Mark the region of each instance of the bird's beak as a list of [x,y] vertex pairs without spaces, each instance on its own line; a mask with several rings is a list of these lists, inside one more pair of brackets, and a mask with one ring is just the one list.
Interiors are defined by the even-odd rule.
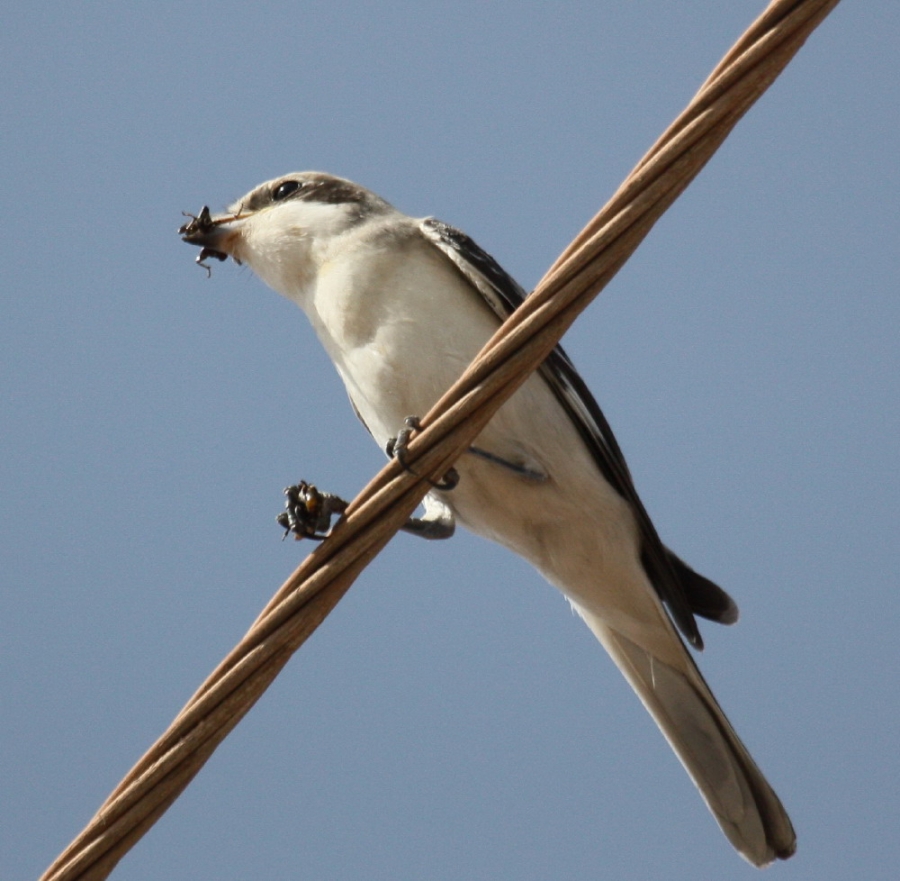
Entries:
[[228,215],[212,216],[208,206],[204,206],[197,216],[187,214],[191,219],[180,227],[178,232],[184,242],[200,247],[201,251],[196,261],[209,272],[209,268],[203,261],[211,257],[223,261],[230,255],[240,264],[240,260],[234,255],[234,247],[239,236],[243,218],[239,215]]

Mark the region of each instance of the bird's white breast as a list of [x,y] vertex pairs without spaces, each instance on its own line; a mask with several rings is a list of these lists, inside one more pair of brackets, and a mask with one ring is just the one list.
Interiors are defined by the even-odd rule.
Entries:
[[358,410],[380,445],[397,433],[407,415],[422,415],[461,374],[498,325],[498,321],[455,268],[438,250],[415,234],[399,241],[354,244],[352,258],[347,259],[339,252],[322,263],[305,309],[321,340],[338,369]]

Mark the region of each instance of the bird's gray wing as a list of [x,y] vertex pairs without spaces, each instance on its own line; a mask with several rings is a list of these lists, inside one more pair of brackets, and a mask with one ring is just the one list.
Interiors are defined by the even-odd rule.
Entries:
[[[704,646],[693,614],[730,624],[737,619],[737,608],[730,596],[712,582],[695,572],[663,545],[637,493],[626,462],[613,433],[599,406],[561,346],[557,346],[539,368],[541,374],[574,424],[604,477],[631,505],[638,523],[642,539],[641,560],[651,582],[684,636],[696,649]],[[501,267],[466,234],[434,218],[428,218],[420,222],[421,233],[446,256],[478,291],[502,322],[523,302],[527,294]]]

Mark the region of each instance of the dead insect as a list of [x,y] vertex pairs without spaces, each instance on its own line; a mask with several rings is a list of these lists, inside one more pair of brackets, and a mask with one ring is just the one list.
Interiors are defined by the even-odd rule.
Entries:
[[202,261],[211,257],[221,261],[226,260],[228,255],[222,252],[210,248],[204,247],[195,260],[195,262],[206,270],[208,279],[211,275],[211,267]]
[[[203,206],[199,214],[195,215],[185,212],[181,212],[185,216],[191,218],[189,222],[182,225],[178,231],[185,241],[192,244],[201,244],[204,236],[217,226],[217,222],[213,220],[208,206]],[[211,275],[211,267],[203,261],[212,258],[223,261],[227,259],[227,254],[211,247],[203,246],[200,253],[195,262],[206,270],[208,279]]]
[[182,212],[183,216],[191,218],[190,222],[184,224],[179,228],[178,233],[184,236],[188,236],[209,231],[214,225],[208,206],[203,206],[198,216],[186,212]]
[[285,511],[276,517],[276,521],[285,531],[283,538],[293,532],[296,539],[308,538],[319,541],[323,540],[331,527],[331,518],[336,514],[341,515],[346,509],[349,503],[335,495],[320,491],[314,486],[301,480],[297,485],[289,486],[283,491],[286,498]]

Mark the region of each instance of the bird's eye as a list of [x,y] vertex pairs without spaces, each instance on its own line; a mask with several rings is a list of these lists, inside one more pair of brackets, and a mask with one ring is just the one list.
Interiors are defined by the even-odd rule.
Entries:
[[274,188],[272,195],[273,201],[281,201],[300,188],[301,184],[295,180],[288,180],[281,183]]

